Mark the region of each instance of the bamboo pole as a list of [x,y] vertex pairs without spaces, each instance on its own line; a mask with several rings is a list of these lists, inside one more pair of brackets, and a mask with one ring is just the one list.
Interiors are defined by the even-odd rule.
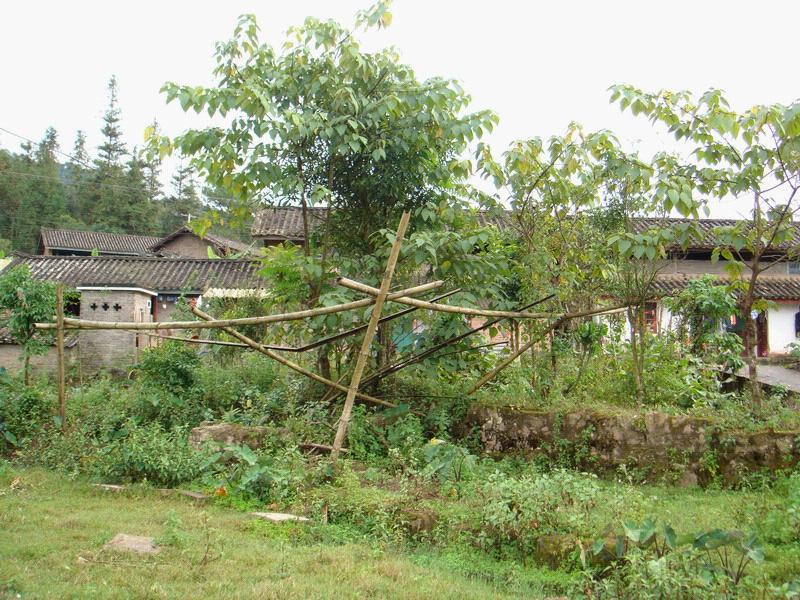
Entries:
[[500,372],[503,370],[557,327],[570,319],[587,316],[614,314],[619,312],[625,310],[626,306],[618,306],[609,308],[589,310],[576,313],[568,313],[553,322],[539,335],[520,347],[489,372],[479,379],[470,389],[466,395],[471,395],[495,377]]
[[332,459],[336,461],[341,451],[347,432],[351,416],[354,401],[369,354],[369,350],[379,323],[381,312],[386,301],[403,240],[410,218],[410,213],[406,211],[402,215],[390,253],[380,288],[375,298],[375,302],[356,363],[338,425],[331,452]]
[[[341,391],[347,392],[349,388],[330,380],[310,371],[299,365],[285,358],[232,328],[224,326],[223,330],[230,335],[238,339],[253,349],[262,353],[283,365],[318,382]],[[372,403],[388,407],[395,407],[396,405],[392,403],[363,393],[358,393],[358,398]],[[211,322],[215,322],[214,318],[208,314],[195,307],[191,307],[192,312],[197,316],[206,321]]]
[[[363,383],[367,384],[390,375],[422,360],[444,348],[468,337],[497,325],[504,319],[498,318],[496,319],[488,320],[483,324],[477,327],[443,341],[429,348],[409,356],[372,374],[364,379]],[[526,310],[551,298],[552,295],[519,308],[522,310]]]
[[[284,352],[302,353],[356,334],[364,330],[368,326],[366,324],[320,339],[302,346],[282,346],[266,344],[261,344],[263,348]],[[142,334],[151,338],[178,341],[193,344],[225,346],[243,348],[251,348],[248,344],[237,342],[218,340],[198,339],[176,336],[143,332]],[[381,318],[380,323],[387,322],[418,310],[415,306]],[[456,289],[437,296],[431,299],[431,302],[436,302],[457,293],[461,289]]]
[[[408,297],[394,298],[390,296],[387,300],[440,312],[454,313],[475,316],[481,316],[499,318],[526,319],[535,319],[562,318],[569,319],[599,314],[605,314],[620,309],[626,308],[628,304],[619,305],[607,308],[563,314],[553,313],[535,313],[520,311],[506,311],[475,309],[465,307],[436,304]],[[368,294],[375,297],[379,290],[370,286],[340,276],[336,282],[343,287]]]
[[[408,305],[435,311],[494,318],[544,319],[559,316],[552,313],[538,313],[476,309],[464,307],[439,304],[434,304],[424,301],[406,297],[396,298],[389,297],[388,300]],[[337,283],[347,288],[374,296],[376,296],[379,290],[370,286],[342,277],[338,277]]]
[[[360,300],[336,305],[281,314],[233,319],[215,320],[211,322],[197,321],[139,322],[109,322],[64,318],[65,329],[92,329],[105,330],[110,329],[133,330],[190,329],[200,329],[233,327],[291,321],[324,315],[337,313],[369,306],[376,302],[372,297]],[[436,281],[389,293],[389,299],[398,300],[406,296],[424,293],[443,286],[443,281]],[[56,323],[36,323],[35,328],[42,330],[56,329]]]
[[59,284],[56,288],[56,335],[57,357],[58,364],[57,369],[59,412],[62,432],[66,429],[66,395],[65,372],[64,307],[64,284]]

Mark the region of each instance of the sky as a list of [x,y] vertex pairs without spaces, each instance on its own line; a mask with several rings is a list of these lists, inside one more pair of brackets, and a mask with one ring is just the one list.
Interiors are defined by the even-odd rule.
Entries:
[[[499,155],[511,140],[561,133],[572,120],[590,129],[611,128],[625,145],[646,157],[673,144],[669,135],[608,103],[608,86],[626,82],[647,90],[686,89],[700,93],[713,86],[725,90],[733,108],[743,110],[758,103],[791,102],[799,97],[796,24],[800,21],[800,1],[639,0],[561,1],[394,0],[392,26],[360,36],[367,49],[393,45],[421,77],[436,75],[457,79],[473,98],[473,109],[494,109],[501,123],[487,140]],[[156,117],[166,135],[204,124],[194,113],[184,114],[176,103],[167,105],[159,89],[165,81],[196,85],[211,84],[214,43],[229,38],[240,13],[256,14],[264,41],[280,46],[285,30],[310,15],[351,24],[357,11],[367,7],[371,0],[209,1],[162,0],[49,2],[29,0],[5,4],[0,25],[1,72],[0,127],[38,141],[49,125],[58,130],[63,151],[70,152],[77,129],[85,130],[91,150],[96,147],[107,98],[106,84],[111,75],[117,75],[124,136],[130,145],[142,144],[144,128]],[[744,216],[747,205],[728,201],[712,206],[712,216]],[[19,139],[0,130],[0,147],[18,149]],[[174,165],[166,165],[165,180]]]

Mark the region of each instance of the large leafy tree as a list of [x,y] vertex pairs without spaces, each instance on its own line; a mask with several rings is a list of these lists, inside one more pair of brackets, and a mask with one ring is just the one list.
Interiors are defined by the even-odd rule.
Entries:
[[[464,113],[471,98],[453,81],[437,78],[420,81],[391,48],[372,53],[362,51],[354,31],[335,22],[308,18],[302,26],[290,29],[286,40],[279,49],[260,41],[254,17],[248,15],[241,17],[231,40],[217,45],[216,87],[195,87],[168,83],[163,88],[169,101],[178,100],[183,108],[222,116],[228,125],[189,131],[173,140],[154,138],[153,145],[168,153],[174,146],[189,157],[211,185],[227,189],[245,201],[303,206],[307,247],[312,241],[312,223],[306,209],[317,204],[331,208],[339,225],[338,247],[350,243],[368,250],[371,234],[392,223],[401,210],[417,208],[454,194],[469,169],[460,157],[469,142],[494,125],[496,118],[491,112]],[[385,1],[358,16],[357,27],[382,26],[391,22]]]
[[[178,101],[185,110],[204,111],[223,120],[223,125],[190,130],[174,139],[152,136],[151,148],[163,154],[177,150],[188,158],[211,187],[222,189],[249,208],[272,204],[289,204],[302,207],[309,304],[317,302],[326,291],[322,285],[333,253],[338,253],[337,266],[364,279],[377,279],[388,238],[397,220],[402,210],[413,210],[414,220],[405,259],[396,279],[414,271],[410,262],[424,260],[436,272],[460,273],[475,272],[482,259],[472,252],[486,232],[472,226],[466,228],[467,239],[442,221],[461,222],[459,206],[471,193],[466,181],[471,165],[462,157],[470,142],[494,126],[497,117],[489,111],[467,112],[470,98],[456,82],[442,78],[418,79],[411,67],[402,63],[393,48],[368,53],[360,47],[356,29],[387,26],[391,20],[387,2],[381,2],[358,15],[355,28],[313,18],[289,30],[286,40],[278,48],[261,41],[254,16],[241,16],[232,39],[216,46],[215,87],[199,87],[169,83],[163,87],[168,101]],[[314,227],[311,208],[323,209],[322,227]],[[205,223],[206,227],[220,219],[212,213]]]
[[759,277],[790,256],[798,254],[798,240],[794,217],[800,207],[800,103],[760,105],[741,112],[734,111],[721,91],[713,89],[698,97],[688,92],[646,92],[628,85],[612,87],[612,102],[665,127],[680,141],[686,144],[690,153],[688,159],[670,158],[669,165],[680,185],[660,190],[663,203],[668,210],[695,211],[702,203],[696,199],[698,193],[707,198],[717,198],[729,202],[744,202],[750,205],[750,220],[716,230],[718,244],[713,257],[724,259],[738,293],[737,307],[744,322],[743,338],[754,403],[761,404],[761,390],[757,380],[757,366],[755,358],[756,332],[754,314],[765,309],[765,303],[757,297],[756,288]]

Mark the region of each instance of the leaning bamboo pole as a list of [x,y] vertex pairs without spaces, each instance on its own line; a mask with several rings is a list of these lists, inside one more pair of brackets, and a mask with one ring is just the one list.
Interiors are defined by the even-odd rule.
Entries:
[[[628,304],[593,310],[562,314],[549,312],[545,313],[535,313],[520,311],[503,311],[478,309],[440,304],[436,304],[408,297],[394,298],[390,296],[387,300],[434,311],[461,314],[472,316],[481,316],[499,318],[526,319],[537,319],[560,318],[569,319],[599,314],[604,314],[610,311],[626,308]],[[343,287],[375,296],[379,290],[373,287],[340,276],[336,282]]]
[[56,323],[57,369],[59,412],[61,423],[61,430],[64,431],[66,427],[66,395],[65,372],[65,350],[64,309],[64,284],[59,284],[56,288]]
[[[552,313],[536,313],[513,311],[505,311],[478,309],[440,304],[434,304],[424,301],[406,297],[394,298],[389,296],[388,300],[399,303],[440,312],[454,313],[472,316],[482,316],[492,318],[544,319],[559,316]],[[374,296],[378,294],[379,289],[340,276],[336,282],[344,287]]]
[[[223,327],[223,330],[230,335],[238,339],[245,344],[255,350],[262,353],[283,365],[318,382],[341,391],[347,392],[349,389],[342,385],[321,376],[283,357],[241,333],[230,327]],[[362,400],[388,407],[395,407],[396,405],[390,402],[362,393],[358,393],[357,397]],[[212,323],[216,322],[212,316],[195,307],[191,307],[192,312],[197,316],[207,322]]]
[[[335,334],[322,338],[301,346],[285,346],[266,344],[260,344],[265,348],[283,352],[302,353],[359,333],[366,328],[366,324]],[[208,345],[215,345],[242,348],[251,348],[248,344],[228,341],[190,338],[179,336],[141,332],[141,334],[154,339],[170,340],[193,344]],[[387,322],[418,310],[415,306],[380,318],[380,323]],[[430,301],[435,303],[456,293],[461,289],[456,289],[434,297]]]
[[614,314],[625,310],[628,306],[616,306],[602,309],[596,309],[574,313],[570,313],[563,315],[548,325],[546,329],[520,347],[502,361],[493,369],[482,377],[468,390],[467,395],[471,395],[486,384],[528,350],[538,343],[549,333],[568,320],[581,317]]
[[[291,321],[346,311],[371,306],[375,301],[372,297],[360,300],[336,305],[280,314],[232,319],[216,320],[211,322],[197,321],[139,322],[112,322],[85,320],[68,318],[64,319],[65,329],[96,329],[101,330],[116,329],[137,331],[142,330],[179,329],[200,329],[233,327]],[[388,299],[397,300],[406,296],[424,293],[443,286],[443,281],[435,281],[390,293]],[[36,323],[35,328],[42,330],[56,329],[56,323]]]
[[381,312],[389,294],[388,294],[405,233],[410,219],[410,213],[406,211],[402,215],[386,266],[380,288],[375,298],[375,302],[363,339],[338,425],[331,452],[332,460],[337,460],[343,446],[350,420],[353,406],[363,372],[369,356],[369,351],[379,323]]
[[[481,332],[494,326],[501,322],[502,318],[488,320],[483,324],[477,327],[447,339],[431,347],[406,357],[371,374],[362,381],[365,385],[384,378],[409,366],[419,362],[442,349],[477,333]],[[519,310],[523,311],[552,298],[553,294],[521,307]]]

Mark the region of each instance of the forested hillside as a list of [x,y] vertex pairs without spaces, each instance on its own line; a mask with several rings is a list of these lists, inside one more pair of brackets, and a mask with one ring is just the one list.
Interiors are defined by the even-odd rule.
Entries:
[[[122,115],[117,100],[117,81],[112,77],[108,84],[109,102],[103,118],[102,141],[93,156],[86,146],[85,134],[80,130],[70,148],[61,140],[55,129],[49,128],[39,142],[23,141],[19,152],[0,147],[0,251],[35,252],[39,229],[43,226],[128,233],[160,235],[175,230],[186,222],[189,214],[197,217],[203,213],[209,194],[216,206],[225,205],[224,198],[217,192],[203,194],[190,167],[181,165],[176,171],[167,187],[161,184],[162,166],[157,160],[149,160],[123,140],[120,125]],[[229,232],[240,237],[244,231]]]

